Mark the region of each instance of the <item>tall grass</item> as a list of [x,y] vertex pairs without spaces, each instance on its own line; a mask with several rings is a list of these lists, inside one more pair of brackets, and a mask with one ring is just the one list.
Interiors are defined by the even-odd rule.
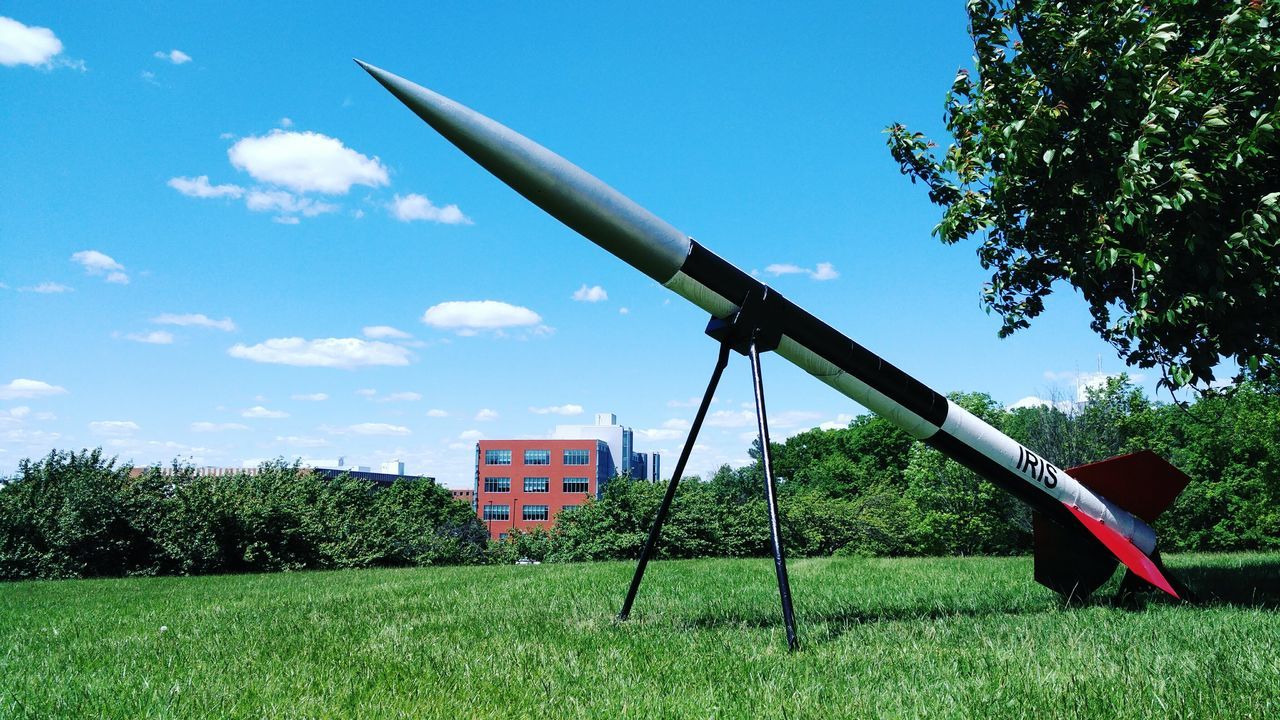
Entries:
[[1176,556],[1168,562],[1202,590],[1217,587],[1217,596],[1197,607],[1156,600],[1131,608],[1104,601],[1069,607],[1031,581],[1030,559],[812,559],[790,565],[803,649],[786,652],[771,564],[768,560],[671,561],[652,564],[630,622],[613,620],[633,567],[630,563],[374,570],[236,576],[12,583],[0,585],[0,718],[321,718],[620,717],[643,718],[869,717],[1048,718],[1062,717],[1267,718],[1280,716],[1280,555]]

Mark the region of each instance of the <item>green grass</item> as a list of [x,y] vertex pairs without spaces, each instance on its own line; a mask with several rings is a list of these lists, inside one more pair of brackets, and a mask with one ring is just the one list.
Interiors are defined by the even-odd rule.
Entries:
[[745,718],[919,717],[1002,718],[1276,718],[1280,709],[1280,555],[1174,556],[1167,563],[1201,591],[1216,587],[1217,596],[1199,607],[1154,600],[1135,610],[1104,601],[1069,607],[1032,582],[1030,559],[813,559],[790,563],[803,649],[786,653],[770,560],[657,562],[651,565],[631,622],[613,621],[633,568],[629,563],[349,571],[243,576],[44,582],[0,584],[0,718],[471,718]]

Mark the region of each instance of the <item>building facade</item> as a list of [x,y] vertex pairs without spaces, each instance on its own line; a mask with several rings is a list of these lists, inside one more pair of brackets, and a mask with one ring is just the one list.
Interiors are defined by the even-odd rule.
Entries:
[[580,506],[589,498],[599,498],[604,487],[614,474],[612,457],[607,442],[595,439],[557,439],[553,440],[482,440],[476,444],[475,510],[488,529],[491,539],[501,539],[514,530],[530,531],[537,527],[550,528],[559,512]]
[[636,452],[634,448],[634,435],[631,428],[620,425],[614,413],[597,413],[593,425],[557,425],[552,436],[555,440],[582,439],[594,439],[603,441],[608,445],[610,453],[608,475],[627,475],[636,480],[660,480],[657,471],[660,467],[660,459],[657,453],[652,454],[652,473],[649,454]]

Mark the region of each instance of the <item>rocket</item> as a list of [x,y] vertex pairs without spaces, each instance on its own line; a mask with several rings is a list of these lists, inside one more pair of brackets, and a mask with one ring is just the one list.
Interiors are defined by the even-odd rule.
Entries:
[[1139,579],[1177,598],[1177,584],[1161,564],[1152,523],[1184,488],[1189,478],[1148,450],[1064,471],[772,290],[641,206],[557,154],[476,111],[396,75],[355,60],[366,71],[437,132],[510,187],[573,230],[718,319],[728,320],[741,310],[745,297],[767,291],[771,321],[781,333],[775,351],[791,363],[1025,502],[1033,509],[1036,581],[1066,596],[1085,596],[1105,583],[1120,561]]

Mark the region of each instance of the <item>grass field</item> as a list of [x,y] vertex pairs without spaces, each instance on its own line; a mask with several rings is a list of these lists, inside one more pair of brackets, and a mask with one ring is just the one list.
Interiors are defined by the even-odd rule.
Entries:
[[1218,597],[1198,607],[1153,600],[1137,610],[1101,601],[1069,608],[1031,581],[1030,559],[812,559],[790,564],[803,649],[786,653],[771,561],[683,561],[652,564],[631,622],[613,620],[633,567],[629,563],[347,571],[266,575],[16,583],[0,584],[0,718],[467,718],[471,717],[706,718],[958,717],[963,718],[1280,718],[1280,555],[1174,556],[1167,563],[1196,587],[1218,587]]

